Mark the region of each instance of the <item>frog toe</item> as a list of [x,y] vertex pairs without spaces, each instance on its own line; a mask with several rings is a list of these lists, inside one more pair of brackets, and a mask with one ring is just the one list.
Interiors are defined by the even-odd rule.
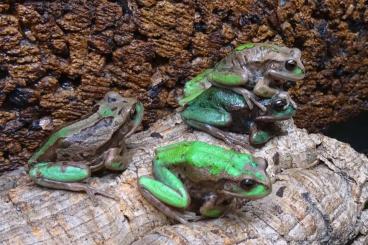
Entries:
[[119,201],[119,198],[116,196],[108,192],[99,190],[96,189],[88,186],[85,187],[85,192],[86,192],[88,196],[91,200],[94,206],[98,206],[98,201],[96,197],[96,195],[100,195],[114,200],[117,201]]

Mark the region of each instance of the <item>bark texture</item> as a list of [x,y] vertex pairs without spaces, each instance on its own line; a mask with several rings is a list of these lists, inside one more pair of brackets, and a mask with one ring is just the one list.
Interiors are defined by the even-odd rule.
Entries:
[[[319,134],[309,134],[304,130],[298,129],[290,122],[284,126],[289,134],[271,140],[265,147],[254,154],[268,158],[269,164],[268,171],[274,183],[272,194],[262,200],[243,203],[240,208],[221,218],[192,223],[187,226],[172,223],[162,214],[144,200],[137,190],[137,177],[151,173],[151,161],[156,147],[184,140],[200,140],[227,147],[221,142],[203,133],[190,130],[182,122],[177,114],[156,122],[149,130],[134,135],[127,141],[135,154],[129,168],[121,175],[111,175],[91,178],[91,184],[95,187],[113,192],[121,198],[119,202],[98,196],[98,206],[94,207],[87,195],[41,188],[33,185],[21,169],[3,175],[0,179],[0,244],[142,244],[343,244],[348,243],[367,244],[368,211],[367,207],[368,191],[368,161],[367,157],[354,151],[350,146]],[[319,164],[308,169],[304,168],[319,159]],[[279,161],[274,160],[277,151]]]
[[115,89],[127,96],[136,96],[144,102],[146,108],[145,127],[167,114],[177,106],[176,97],[181,94],[183,83],[204,69],[210,67],[240,43],[270,41],[300,48],[303,52],[303,58],[307,71],[307,78],[292,87],[291,92],[300,109],[296,117],[296,125],[316,131],[333,122],[341,121],[367,108],[368,82],[368,45],[368,12],[366,0],[333,1],[275,0],[230,0],[226,1],[200,0],[171,1],[145,0],[119,0],[115,1],[99,0],[11,1],[0,1],[0,171],[12,169],[24,164],[34,150],[51,131],[65,122],[79,118],[91,109],[95,100],[100,99],[108,90]]

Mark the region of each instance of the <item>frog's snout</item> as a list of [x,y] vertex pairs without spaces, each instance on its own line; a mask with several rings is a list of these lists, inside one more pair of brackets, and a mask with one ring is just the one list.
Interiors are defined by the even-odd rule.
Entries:
[[259,167],[260,168],[263,170],[266,170],[268,166],[268,162],[265,158],[259,157],[254,157],[253,161],[254,159],[254,161]]

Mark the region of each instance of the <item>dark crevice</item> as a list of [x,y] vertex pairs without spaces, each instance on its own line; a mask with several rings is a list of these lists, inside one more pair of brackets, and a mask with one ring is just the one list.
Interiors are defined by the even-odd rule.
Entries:
[[32,92],[33,90],[26,88],[17,87],[9,94],[8,94],[4,104],[4,108],[9,110],[16,109],[20,109],[25,107],[29,105],[29,98],[33,95]]
[[132,15],[133,13],[131,9],[129,8],[128,1],[126,0],[116,0],[115,2],[119,4],[122,8],[124,14],[128,15]]
[[9,156],[10,154],[8,150],[3,150],[3,156],[5,159],[9,159]]
[[301,195],[308,205],[311,211],[317,214],[322,218],[325,228],[324,234],[321,235],[325,238],[320,242],[325,243],[331,239],[333,233],[333,229],[331,225],[331,221],[328,215],[323,213],[319,208],[317,202],[311,197],[310,193],[306,192],[304,193],[301,194]]
[[348,143],[356,150],[367,155],[368,153],[368,140],[367,142],[368,134],[368,130],[365,128],[368,124],[368,110],[355,117],[345,122],[340,123],[329,126],[328,128],[322,131],[326,136],[332,137],[338,140],[343,142]]
[[205,32],[208,28],[207,24],[201,21],[199,23],[195,23],[194,25],[194,29],[198,32]]
[[327,93],[331,92],[331,85],[327,83],[328,84],[322,83],[317,82],[316,85],[316,90],[323,93],[324,94],[329,94]]
[[239,25],[242,26],[253,24],[257,24],[261,23],[262,20],[258,15],[254,14],[244,14],[246,15],[242,15],[239,20]]
[[160,84],[155,85],[150,87],[147,93],[149,94],[147,95],[151,98],[155,98],[158,97],[159,94],[162,89],[162,85],[164,85],[160,83]]
[[81,83],[81,77],[71,78],[65,75],[61,75],[58,80],[61,88],[66,89],[70,89],[74,87],[78,87]]
[[152,65],[155,67],[160,67],[160,66],[168,64],[170,60],[169,58],[163,57],[157,54],[156,54],[154,58],[152,60]]
[[106,64],[110,64],[113,63],[113,53],[109,53],[105,55],[105,62]]
[[358,233],[356,236],[347,241],[346,245],[350,245],[355,244],[353,243],[359,239],[359,238],[363,236],[362,234]]
[[294,42],[294,46],[300,49],[301,50],[303,50],[304,44],[306,40],[305,38],[301,37],[296,37]]
[[348,72],[344,70],[344,67],[340,66],[334,71],[333,75],[335,78],[339,78],[343,76],[345,76],[349,74]]
[[316,1],[316,6],[315,11],[312,12],[311,17],[317,19],[328,19],[329,12],[328,8],[324,2],[325,1]]
[[9,3],[10,5],[10,6],[7,12],[5,13],[9,14],[13,14],[12,15],[16,13],[16,4],[22,4],[25,2],[21,0],[16,3],[14,1],[8,0],[9,1],[5,1],[5,3]]
[[148,37],[142,34],[137,30],[133,32],[133,39],[136,40],[140,40],[146,42],[148,41]]
[[7,67],[1,66],[0,67],[0,81],[2,79],[6,79],[4,78],[8,77],[9,74],[7,69],[5,68]]
[[362,32],[362,30],[367,30],[367,24],[360,21],[350,20],[347,21],[347,22],[350,30],[355,33],[360,32]]

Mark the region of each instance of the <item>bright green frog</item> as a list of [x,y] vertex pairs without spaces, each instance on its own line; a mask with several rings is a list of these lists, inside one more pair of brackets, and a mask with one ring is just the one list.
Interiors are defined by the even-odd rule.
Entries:
[[275,122],[289,119],[295,114],[296,108],[287,92],[279,92],[269,99],[264,99],[259,102],[266,108],[266,112],[256,108],[250,109],[248,105],[242,96],[229,89],[223,89],[215,87],[211,87],[205,91],[188,104],[181,114],[184,121],[190,126],[208,133],[215,137],[220,139],[231,145],[241,145],[249,149],[249,144],[238,140],[230,135],[227,131],[245,134],[249,134],[249,143],[254,146],[261,146],[277,134],[279,130]]
[[215,65],[213,69],[208,69],[191,80],[186,83],[184,91],[184,98],[179,101],[179,104],[183,106],[194,99],[212,85],[219,87],[224,87],[242,95],[247,103],[249,108],[252,109],[252,102],[262,110],[265,110],[264,106],[255,99],[253,92],[257,97],[269,98],[277,94],[280,90],[270,87],[270,83],[275,80],[288,81],[296,81],[305,77],[305,69],[301,61],[301,53],[299,49],[295,48],[289,48],[273,44],[265,43],[248,43],[239,46],[232,52]]
[[135,99],[131,98],[124,98],[115,92],[108,92],[102,100],[98,104],[98,111],[82,119],[63,127],[52,134],[47,140],[33,155],[29,160],[30,167],[29,174],[33,181],[42,186],[58,189],[64,189],[74,191],[85,191],[94,201],[94,195],[97,194],[113,198],[113,196],[104,192],[95,189],[81,182],[87,179],[94,172],[105,169],[116,171],[121,171],[125,169],[130,160],[130,156],[127,152],[124,139],[133,133],[140,124],[142,120],[144,109],[142,104]]
[[[262,158],[254,158],[252,155],[225,149],[221,147],[197,141],[185,141],[166,146],[156,149],[156,155],[153,162],[153,170],[154,178],[143,176],[139,178],[138,183],[139,189],[143,196],[152,204],[166,215],[184,224],[191,220],[195,220],[201,217],[218,217],[222,215],[234,198],[239,198],[247,200],[254,200],[268,195],[271,191],[271,182],[266,172],[267,162]],[[185,211],[193,210],[198,211],[202,216],[192,215],[186,215]]]

